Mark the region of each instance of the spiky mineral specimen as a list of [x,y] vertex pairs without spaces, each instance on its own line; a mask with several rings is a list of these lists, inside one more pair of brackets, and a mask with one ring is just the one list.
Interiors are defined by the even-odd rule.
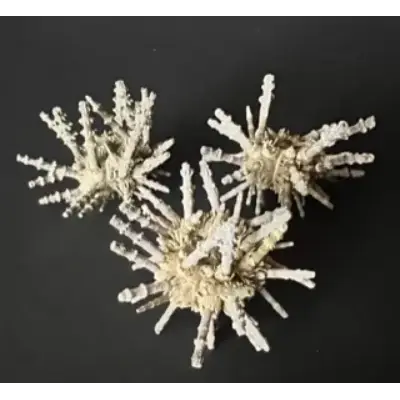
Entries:
[[274,82],[274,75],[265,75],[262,87],[262,94],[259,99],[260,105],[257,129],[254,126],[252,113],[249,106],[246,107],[246,113],[248,136],[244,133],[241,127],[233,122],[231,117],[218,108],[215,112],[216,119],[208,119],[208,125],[239,144],[241,151],[235,154],[226,154],[220,149],[215,150],[208,147],[202,147],[201,151],[204,160],[208,162],[224,162],[235,165],[239,168],[222,179],[222,184],[231,184],[235,181],[240,183],[221,197],[221,201],[225,201],[248,189],[246,204],[250,204],[253,196],[256,195],[255,214],[260,214],[263,201],[263,191],[268,188],[277,194],[279,203],[291,209],[293,198],[301,216],[304,216],[304,207],[305,197],[310,195],[328,208],[334,208],[328,196],[316,182],[321,179],[352,178],[364,176],[364,171],[360,169],[349,167],[355,164],[364,164],[373,162],[375,155],[368,153],[358,153],[344,152],[337,154],[327,154],[327,150],[340,140],[346,140],[356,133],[364,133],[375,127],[375,119],[371,116],[365,120],[361,119],[354,126],[349,126],[347,122],[342,121],[324,126],[305,135],[291,134],[284,128],[276,132],[267,125],[270,103],[273,96]]
[[[67,217],[76,212],[80,217],[96,208],[102,211],[107,201],[116,195],[125,202],[135,196],[144,188],[168,192],[168,188],[153,179],[154,175],[163,172],[156,169],[170,157],[168,150],[173,144],[173,138],[161,143],[152,148],[149,142],[153,107],[156,95],[152,92],[148,93],[147,89],[141,89],[141,100],[134,102],[131,98],[123,81],[116,81],[115,86],[114,106],[113,113],[109,113],[90,97],[86,96],[85,101],[79,102],[81,131],[76,132],[61,109],[56,106],[52,111],[52,117],[42,112],[40,117],[72,153],[73,161],[71,165],[60,165],[56,162],[47,162],[42,158],[33,159],[27,156],[17,155],[17,161],[45,172],[45,175],[29,182],[29,187],[43,186],[69,178],[75,180],[78,184],[75,188],[53,193],[39,199],[39,205],[64,202],[68,205],[62,216]],[[98,132],[94,126],[91,112],[100,117],[107,129],[103,132]]]
[[263,286],[274,279],[292,280],[313,289],[315,272],[308,270],[291,270],[273,260],[269,254],[272,250],[291,246],[292,242],[280,242],[287,228],[287,223],[291,216],[289,210],[283,207],[248,220],[241,218],[240,214],[243,196],[239,193],[233,212],[228,212],[222,204],[207,163],[202,161],[199,165],[204,187],[211,207],[210,211],[194,211],[192,171],[187,162],[181,165],[183,218],[160,199],[148,194],[147,199],[159,213],[155,213],[144,203],[142,210],[132,209],[125,203],[121,204],[120,209],[130,221],[136,221],[144,228],[148,228],[156,234],[157,244],[152,243],[117,216],[113,216],[110,222],[120,233],[128,237],[140,250],[128,250],[123,244],[112,242],[111,250],[132,262],[133,271],[144,267],[154,275],[153,282],[124,290],[118,295],[119,302],[134,303],[144,300],[149,301],[136,310],[140,313],[165,303],[169,303],[164,313],[155,326],[155,333],[160,333],[177,308],[187,308],[201,315],[190,365],[196,368],[202,367],[204,349],[213,349],[215,322],[221,312],[226,314],[232,321],[232,326],[239,336],[246,336],[257,351],[269,351],[269,345],[258,329],[257,322],[245,312],[245,302],[259,292],[284,319],[288,314]]

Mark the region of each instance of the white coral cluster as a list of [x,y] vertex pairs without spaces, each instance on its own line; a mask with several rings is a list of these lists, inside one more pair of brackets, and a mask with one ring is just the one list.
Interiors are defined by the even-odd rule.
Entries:
[[[56,161],[48,162],[41,158],[33,159],[25,155],[17,155],[17,161],[34,167],[46,174],[28,183],[30,188],[55,183],[68,178],[77,181],[77,187],[60,192],[56,191],[39,199],[39,205],[64,202],[68,205],[62,216],[67,217],[76,212],[80,217],[96,208],[102,211],[108,200],[116,195],[125,202],[143,191],[157,190],[168,193],[168,188],[154,179],[158,167],[170,157],[169,149],[175,141],[170,139],[153,147],[150,146],[150,131],[152,123],[152,111],[155,99],[155,94],[144,89],[141,90],[141,100],[134,102],[131,98],[123,81],[117,81],[115,85],[114,108],[113,113],[109,113],[89,96],[79,103],[81,129],[77,132],[73,130],[72,125],[59,107],[53,108],[51,116],[41,112],[40,117],[72,153],[73,161],[71,165],[59,165]],[[99,116],[107,127],[104,132],[96,131],[91,114]]]
[[200,172],[211,209],[207,211],[194,210],[192,171],[187,163],[181,164],[183,217],[179,215],[161,200],[149,192],[142,191],[143,198],[150,202],[157,213],[144,203],[140,211],[126,203],[121,204],[120,210],[129,220],[139,223],[141,227],[154,232],[157,238],[156,243],[151,242],[141,233],[135,232],[128,223],[113,215],[110,224],[128,238],[138,248],[128,249],[121,243],[112,242],[111,250],[131,261],[133,270],[144,268],[153,274],[154,280],[150,283],[123,290],[118,297],[120,302],[133,303],[148,300],[136,310],[142,312],[165,303],[167,308],[155,327],[155,333],[160,333],[176,309],[187,308],[201,315],[191,361],[193,367],[198,368],[202,366],[204,350],[214,348],[215,321],[222,312],[232,320],[232,326],[239,336],[246,336],[257,351],[269,351],[269,345],[257,327],[257,323],[245,310],[245,302],[257,293],[264,297],[281,316],[287,318],[287,313],[265,288],[265,284],[274,279],[292,280],[310,288],[314,288],[314,272],[309,270],[291,270],[273,260],[269,255],[272,250],[291,246],[292,242],[281,242],[291,215],[289,210],[282,207],[247,220],[240,216],[243,196],[239,193],[232,213],[225,209],[207,163],[202,161],[200,165]]
[[215,112],[215,119],[208,119],[208,125],[239,145],[241,149],[237,154],[227,154],[221,149],[213,149],[205,146],[201,150],[203,159],[208,162],[225,162],[238,167],[235,171],[222,179],[222,184],[231,184],[238,181],[238,185],[223,195],[220,200],[226,201],[244,191],[249,190],[245,204],[249,205],[255,195],[255,213],[260,214],[263,202],[263,190],[268,189],[274,191],[277,195],[280,204],[290,208],[294,200],[301,216],[304,216],[304,204],[305,198],[308,194],[329,208],[333,206],[328,196],[316,182],[321,179],[329,179],[355,177],[360,177],[364,175],[364,170],[351,167],[355,164],[359,165],[374,162],[374,155],[369,153],[355,153],[345,152],[337,154],[327,154],[327,150],[340,140],[347,140],[353,135],[359,133],[365,133],[376,126],[374,117],[370,117],[365,120],[361,119],[354,126],[349,126],[347,122],[342,121],[324,126],[305,135],[291,134],[283,128],[276,132],[267,125],[269,111],[275,85],[273,75],[266,75],[263,82],[258,121],[258,125],[255,129],[252,113],[249,106],[246,107],[247,135],[243,132],[241,127],[233,122],[231,117],[219,108]]
[[[29,188],[60,182],[67,178],[77,181],[77,187],[39,198],[39,204],[66,202],[67,207],[62,215],[66,217],[76,212],[81,217],[96,208],[102,211],[108,200],[115,196],[122,200],[119,209],[128,221],[114,215],[109,223],[119,232],[130,240],[133,248],[126,248],[123,243],[112,242],[110,250],[130,261],[133,270],[146,269],[154,276],[152,281],[134,288],[126,288],[118,296],[119,302],[135,304],[144,301],[136,311],[142,312],[163,304],[168,305],[154,328],[158,335],[178,308],[187,308],[201,316],[190,364],[197,369],[202,367],[205,350],[214,348],[216,322],[221,312],[232,320],[232,327],[239,336],[246,336],[257,351],[269,351],[268,342],[259,330],[257,322],[246,312],[246,302],[259,293],[283,319],[289,316],[266,288],[272,280],[278,279],[294,281],[310,289],[314,288],[314,270],[292,270],[271,258],[271,251],[293,246],[292,242],[282,242],[290,219],[293,200],[303,217],[305,196],[310,195],[329,208],[333,207],[328,196],[316,182],[321,179],[331,179],[363,176],[364,171],[352,166],[374,162],[374,154],[345,152],[331,155],[326,151],[340,140],[346,140],[356,133],[365,133],[376,125],[373,117],[359,120],[353,127],[342,121],[324,126],[305,135],[291,134],[283,128],[276,132],[266,125],[274,87],[274,76],[266,75],[263,82],[257,128],[251,110],[246,107],[247,133],[219,108],[215,112],[215,118],[208,121],[208,125],[238,144],[242,149],[236,154],[227,154],[221,149],[201,148],[202,160],[199,165],[203,186],[210,205],[210,211],[195,210],[193,172],[188,163],[183,163],[181,169],[182,215],[175,211],[157,196],[155,192],[169,192],[169,188],[156,181],[155,176],[167,173],[159,168],[170,156],[169,150],[174,142],[173,138],[150,147],[150,133],[155,95],[142,88],[140,101],[133,102],[122,81],[116,81],[113,112],[109,113],[89,96],[79,103],[81,129],[75,132],[60,108],[54,108],[51,116],[41,112],[40,117],[72,153],[73,161],[70,166],[19,155],[16,160],[46,173],[29,182]],[[212,176],[209,162],[226,162],[238,168],[221,180],[224,186],[238,181],[238,185],[221,196]],[[262,213],[264,189],[276,192],[281,207]],[[243,202],[249,205],[255,196],[255,215],[251,220],[240,216]],[[100,117],[107,129],[100,133],[94,126],[94,116]],[[153,242],[142,232],[136,232],[130,223],[135,223],[157,239]],[[235,196],[236,202],[231,212],[224,203]]]

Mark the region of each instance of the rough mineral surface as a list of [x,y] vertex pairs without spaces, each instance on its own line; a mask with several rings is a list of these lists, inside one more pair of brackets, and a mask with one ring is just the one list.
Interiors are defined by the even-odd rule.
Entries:
[[[155,99],[155,94],[144,89],[141,90],[141,101],[133,102],[123,81],[117,81],[115,85],[114,108],[112,114],[105,111],[101,105],[88,96],[79,105],[81,130],[75,131],[60,107],[53,108],[52,117],[42,112],[39,116],[72,153],[73,161],[71,165],[59,165],[56,161],[48,162],[41,158],[33,159],[25,155],[17,155],[17,161],[34,167],[45,174],[28,183],[30,188],[55,183],[68,178],[76,181],[78,186],[60,192],[56,191],[39,199],[39,205],[64,202],[68,205],[62,216],[67,217],[76,212],[80,217],[96,208],[102,211],[108,200],[115,196],[126,201],[137,195],[144,188],[168,193],[168,189],[152,178],[158,173],[163,172],[156,169],[170,157],[168,150],[173,144],[172,138],[151,148],[150,144],[150,132],[152,121],[152,111]],[[92,115],[99,117],[107,129],[99,133],[94,127]]]
[[233,122],[231,117],[218,108],[215,112],[215,119],[208,119],[208,125],[238,144],[242,150],[235,154],[224,153],[222,149],[213,149],[205,146],[201,150],[203,159],[208,162],[225,162],[238,167],[235,171],[222,179],[223,184],[239,183],[220,198],[223,202],[247,190],[246,205],[250,204],[255,195],[255,214],[260,214],[263,202],[263,190],[268,189],[276,193],[280,204],[290,209],[294,200],[301,216],[304,216],[304,207],[305,197],[310,195],[328,208],[334,208],[328,196],[316,182],[321,179],[354,178],[364,176],[364,171],[352,166],[374,162],[374,155],[369,153],[358,153],[344,152],[336,154],[328,154],[327,150],[340,140],[347,140],[353,135],[359,133],[365,133],[376,126],[374,117],[370,117],[365,120],[361,119],[353,127],[343,121],[323,126],[304,135],[290,134],[285,128],[275,131],[267,126],[267,122],[271,100],[273,96],[274,82],[274,75],[266,75],[263,82],[258,121],[258,126],[254,127],[253,116],[249,106],[246,107],[247,135],[241,127]]
[[222,312],[231,319],[233,328],[239,336],[246,336],[257,351],[269,351],[269,345],[257,327],[257,322],[245,311],[245,303],[259,292],[284,319],[288,314],[265,288],[271,280],[280,279],[293,281],[313,289],[315,272],[308,270],[290,270],[269,257],[272,250],[291,246],[292,242],[281,242],[291,215],[288,209],[281,207],[248,220],[240,216],[243,197],[242,193],[238,194],[233,212],[227,211],[221,201],[217,188],[212,179],[211,172],[206,162],[201,161],[200,172],[211,209],[210,211],[194,211],[192,171],[187,162],[181,165],[183,218],[161,200],[146,191],[142,192],[143,196],[158,212],[153,211],[145,203],[140,211],[123,202],[119,209],[130,221],[134,222],[156,234],[156,243],[146,239],[144,235],[133,230],[130,224],[115,216],[110,220],[111,225],[128,238],[137,248],[128,250],[123,244],[112,242],[111,250],[131,261],[133,270],[144,268],[153,273],[153,282],[133,288],[126,288],[117,296],[120,302],[132,303],[145,302],[137,309],[139,313],[167,303],[165,311],[155,326],[155,331],[158,335],[178,308],[187,308],[201,315],[190,365],[198,369],[202,366],[205,349],[214,349],[215,321]]

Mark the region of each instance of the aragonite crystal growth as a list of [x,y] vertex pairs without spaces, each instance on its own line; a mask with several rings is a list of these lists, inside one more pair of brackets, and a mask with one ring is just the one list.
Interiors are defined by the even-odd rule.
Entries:
[[187,162],[181,165],[183,218],[161,200],[147,192],[146,198],[158,212],[154,212],[145,203],[141,210],[133,209],[126,203],[121,204],[120,209],[130,221],[134,221],[156,234],[156,244],[145,238],[143,234],[135,232],[128,223],[115,216],[110,220],[111,225],[128,238],[138,249],[127,249],[124,245],[115,242],[111,244],[111,250],[133,262],[132,270],[144,268],[153,274],[153,281],[134,288],[126,288],[118,296],[119,302],[131,303],[146,302],[137,309],[139,313],[167,303],[165,311],[155,326],[155,332],[159,334],[175,311],[180,308],[187,308],[200,315],[191,363],[194,368],[202,367],[204,350],[214,348],[215,321],[222,312],[231,319],[233,328],[239,336],[246,336],[257,351],[269,351],[269,345],[257,327],[257,323],[245,310],[245,303],[259,292],[283,318],[287,318],[287,313],[263,286],[276,279],[291,280],[310,288],[314,287],[314,272],[309,270],[291,270],[273,260],[269,254],[273,250],[291,246],[292,242],[281,242],[291,215],[289,210],[283,207],[247,220],[240,217],[243,195],[239,193],[233,211],[229,213],[223,205],[207,164],[203,160],[200,164],[200,172],[211,209],[210,211],[194,210],[192,171]]
[[[168,150],[174,143],[172,138],[153,147],[150,146],[150,131],[152,123],[152,112],[156,94],[145,89],[141,89],[141,100],[134,102],[131,98],[123,81],[117,81],[115,85],[114,108],[110,114],[89,96],[79,103],[81,130],[75,131],[60,107],[53,108],[52,117],[42,112],[39,116],[72,153],[73,161],[71,165],[59,165],[56,161],[48,162],[41,158],[33,159],[27,156],[17,155],[17,161],[34,167],[45,174],[28,183],[30,188],[55,183],[67,178],[77,181],[77,187],[60,192],[56,191],[39,199],[39,205],[64,202],[68,205],[62,216],[67,217],[76,212],[80,217],[96,208],[102,211],[107,201],[116,196],[125,201],[137,195],[142,189],[168,192],[168,188],[154,180],[154,176],[161,171],[156,169],[170,157]],[[98,132],[94,126],[91,112],[101,118],[106,128],[104,132]]]
[[222,196],[220,200],[225,201],[247,190],[246,205],[250,204],[254,195],[256,197],[255,206],[256,215],[260,214],[262,207],[264,190],[269,189],[276,193],[280,204],[290,209],[294,200],[301,216],[304,216],[304,207],[305,197],[310,195],[328,208],[334,208],[328,196],[316,182],[321,179],[352,178],[364,176],[364,171],[352,166],[374,162],[374,155],[369,153],[358,153],[344,152],[336,154],[328,154],[327,150],[341,140],[346,140],[358,133],[365,133],[376,126],[374,117],[370,117],[365,120],[361,119],[353,127],[343,121],[323,126],[304,135],[292,134],[285,129],[281,129],[276,132],[267,125],[268,115],[274,87],[274,75],[266,75],[263,82],[258,121],[258,126],[254,127],[253,116],[248,105],[246,109],[247,129],[247,136],[239,125],[235,124],[230,116],[220,109],[215,110],[215,119],[208,119],[208,125],[238,144],[241,149],[237,154],[228,154],[219,149],[215,150],[207,147],[201,149],[203,159],[208,162],[225,162],[238,167],[235,171],[222,179],[222,184],[231,184],[238,181],[238,185]]

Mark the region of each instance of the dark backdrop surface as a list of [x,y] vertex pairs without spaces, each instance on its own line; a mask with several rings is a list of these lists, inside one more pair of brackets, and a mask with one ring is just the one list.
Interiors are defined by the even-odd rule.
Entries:
[[[2,306],[0,370],[2,381],[266,382],[271,381],[397,381],[399,368],[398,289],[399,268],[398,259],[399,188],[400,34],[400,19],[358,18],[5,18],[0,22],[1,182],[1,284]],[[38,207],[37,198],[46,190],[29,190],[25,182],[35,176],[35,170],[15,163],[16,152],[68,162],[68,152],[37,116],[59,104],[76,123],[78,101],[88,93],[111,108],[113,82],[123,78],[136,98],[142,85],[154,90],[158,95],[152,137],[155,142],[174,135],[177,141],[167,167],[174,174],[167,182],[173,189],[165,198],[176,208],[180,203],[180,163],[187,159],[196,168],[201,144],[234,149],[233,144],[205,125],[216,107],[221,107],[244,124],[246,104],[257,109],[262,77],[268,72],[276,75],[276,90],[269,121],[272,127],[286,127],[296,132],[306,132],[321,125],[343,119],[353,123],[374,113],[378,128],[338,146],[337,150],[373,151],[377,162],[367,167],[366,178],[326,186],[336,206],[333,213],[311,199],[307,204],[305,221],[296,216],[285,238],[296,241],[295,248],[280,252],[276,259],[292,267],[315,269],[317,286],[312,292],[287,282],[277,282],[270,290],[290,314],[289,320],[281,320],[262,299],[254,299],[248,307],[268,338],[272,349],[269,354],[258,354],[244,338],[237,338],[226,321],[220,329],[216,351],[207,354],[202,371],[190,369],[190,357],[199,317],[183,310],[176,314],[161,336],[156,336],[152,328],[163,310],[157,309],[138,316],[132,307],[117,303],[117,293],[148,278],[145,274],[131,272],[129,264],[109,251],[109,243],[119,236],[107,223],[115,209],[110,205],[104,214],[81,219],[61,219],[61,206]],[[197,191],[198,206],[206,206],[201,186]]]

